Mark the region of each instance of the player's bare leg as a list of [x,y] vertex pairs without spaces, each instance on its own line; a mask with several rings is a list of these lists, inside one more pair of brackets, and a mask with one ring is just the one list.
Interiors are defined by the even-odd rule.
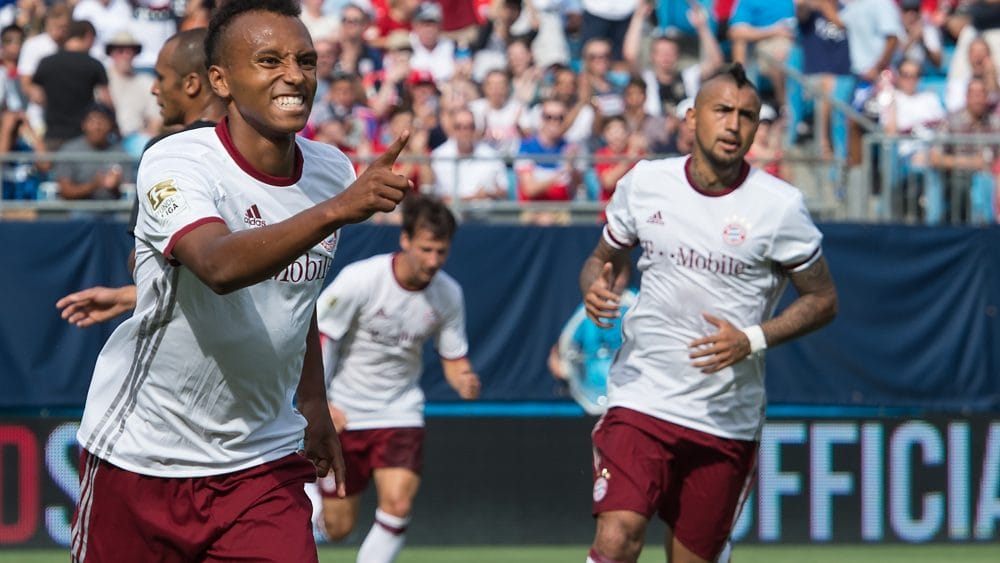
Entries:
[[621,510],[600,513],[597,518],[597,529],[589,560],[598,563],[611,562],[634,563],[639,557],[644,541],[648,519],[636,512]]
[[344,498],[323,498],[322,506],[323,510],[322,514],[324,527],[327,537],[332,541],[340,541],[350,534],[357,520],[360,502],[360,495],[354,495]]
[[373,470],[378,499],[378,506],[374,524],[363,542],[358,554],[358,563],[390,563],[395,560],[405,541],[405,536],[409,523],[413,500],[418,490],[420,479],[416,472],[403,468],[380,468]]

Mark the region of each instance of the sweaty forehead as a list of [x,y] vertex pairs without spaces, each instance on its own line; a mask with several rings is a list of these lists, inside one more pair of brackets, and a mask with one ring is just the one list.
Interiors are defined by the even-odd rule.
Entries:
[[250,53],[265,49],[298,51],[305,48],[312,49],[311,36],[299,18],[261,11],[251,11],[236,16],[223,31],[221,38],[222,55],[223,59],[229,54],[242,51]]

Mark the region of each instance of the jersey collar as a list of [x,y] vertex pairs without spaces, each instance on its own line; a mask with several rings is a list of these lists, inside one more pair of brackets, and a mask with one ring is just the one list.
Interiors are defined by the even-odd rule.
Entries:
[[252,177],[266,184],[274,186],[290,186],[298,182],[301,178],[303,166],[303,158],[301,150],[296,142],[295,147],[295,164],[292,176],[273,176],[257,169],[238,151],[232,140],[228,127],[228,116],[222,119],[215,127],[216,133],[227,152],[233,159],[240,169]]

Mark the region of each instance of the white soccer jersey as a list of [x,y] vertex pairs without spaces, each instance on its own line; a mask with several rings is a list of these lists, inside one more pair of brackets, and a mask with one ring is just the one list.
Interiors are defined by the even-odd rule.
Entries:
[[757,324],[770,317],[787,281],[786,273],[804,270],[820,257],[822,237],[809,215],[800,192],[794,187],[762,171],[748,166],[734,188],[720,194],[699,191],[687,175],[688,156],[663,160],[640,162],[620,181],[606,210],[605,241],[617,248],[639,246],[643,252],[637,265],[643,276],[639,298],[623,319],[623,344],[609,373],[609,405],[626,407],[697,430],[727,438],[756,439],[763,417],[765,402],[763,354],[757,354],[715,374],[707,375],[691,365],[689,342],[718,330],[702,317],[707,312],[741,328]]
[[223,222],[233,233],[279,222],[340,192],[355,179],[350,160],[333,147],[298,138],[296,175],[289,178],[274,178],[255,170],[235,151],[224,123],[217,127],[190,130],[167,137],[145,152],[138,171],[139,218],[135,229],[138,300],[135,315],[117,328],[98,357],[78,437],[84,448],[99,457],[135,473],[166,477],[195,477],[231,472],[276,459],[295,451],[306,422],[292,405],[300,377],[309,321],[337,245],[337,231],[269,279],[226,295],[216,295],[188,269],[172,260],[171,251],[176,241],[196,226],[214,221]]
[[345,413],[349,430],[394,427],[423,427],[424,396],[419,384],[422,368],[422,350],[428,338],[434,336],[437,351],[444,359],[459,359],[467,354],[464,301],[460,285],[445,272],[439,271],[428,286],[420,290],[407,290],[400,285],[393,272],[394,255],[384,254],[348,265],[322,293],[317,305],[319,329],[324,335],[339,342],[338,355],[332,382],[328,382],[328,399]]

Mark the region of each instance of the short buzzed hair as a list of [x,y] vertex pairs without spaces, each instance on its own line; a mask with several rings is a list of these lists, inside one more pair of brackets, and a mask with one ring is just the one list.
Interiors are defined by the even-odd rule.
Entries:
[[207,83],[207,71],[208,67],[205,48],[205,41],[207,34],[207,28],[197,28],[179,32],[167,40],[176,42],[176,47],[170,64],[179,76],[185,76],[192,73],[197,73]]
[[295,0],[229,0],[222,5],[212,17],[209,24],[204,48],[208,65],[219,64],[219,44],[221,36],[236,17],[245,13],[256,11],[261,11],[291,17],[300,17],[301,9],[299,2]]

